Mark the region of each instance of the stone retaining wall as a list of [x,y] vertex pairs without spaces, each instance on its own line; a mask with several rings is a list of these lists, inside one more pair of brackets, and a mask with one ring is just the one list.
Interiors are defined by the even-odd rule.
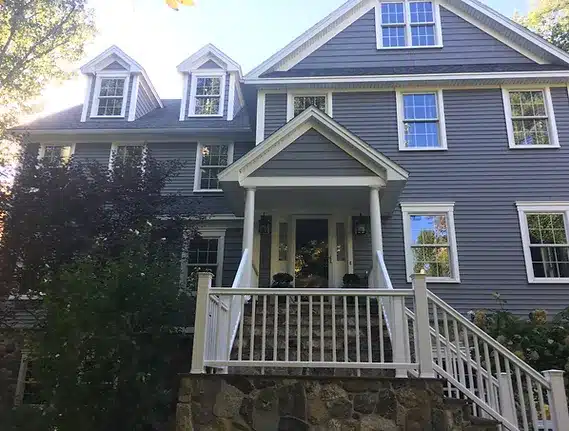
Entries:
[[443,400],[442,383],[436,380],[373,378],[337,378],[308,376],[303,377],[207,375],[187,375],[182,377],[177,408],[177,431],[223,430],[258,431],[348,430],[361,431],[427,431],[455,429],[444,424],[446,416]]

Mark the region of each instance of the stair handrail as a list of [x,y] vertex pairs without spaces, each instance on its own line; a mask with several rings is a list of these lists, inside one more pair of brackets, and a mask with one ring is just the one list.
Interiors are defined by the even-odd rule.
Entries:
[[[232,314],[229,318],[230,318],[231,335],[229,339],[229,344],[226,349],[228,360],[231,353],[231,349],[234,343],[241,319],[241,304],[236,304],[236,302],[241,300],[240,296],[233,295],[231,298],[231,305],[230,309]],[[249,249],[244,249],[241,260],[233,282],[231,288],[233,289],[246,288],[251,286],[243,286],[244,280],[251,280],[253,271],[256,269],[253,263],[249,270],[249,274],[246,273],[248,268],[249,260]]]
[[[377,249],[375,257],[377,261],[378,265],[379,275],[382,279],[385,289],[394,290],[383,256],[382,252]],[[383,299],[381,301],[386,325],[390,339],[393,341],[393,337],[391,325],[391,322],[393,314],[391,309],[393,305],[390,303],[386,305]],[[377,281],[380,281],[379,277]]]

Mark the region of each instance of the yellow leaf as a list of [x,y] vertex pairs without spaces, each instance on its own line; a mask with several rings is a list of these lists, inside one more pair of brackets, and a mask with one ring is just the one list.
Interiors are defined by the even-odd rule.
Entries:
[[175,10],[178,10],[178,4],[177,0],[165,0],[166,4],[171,8]]
[[181,5],[188,6],[194,6],[194,0],[178,0]]

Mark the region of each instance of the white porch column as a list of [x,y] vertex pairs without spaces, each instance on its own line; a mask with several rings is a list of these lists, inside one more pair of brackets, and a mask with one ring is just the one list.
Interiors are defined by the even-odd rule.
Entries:
[[379,288],[380,287],[384,287],[380,281],[379,273],[379,267],[376,254],[378,250],[383,252],[382,230],[381,219],[381,212],[379,192],[379,187],[372,187],[370,190],[370,219],[373,266],[373,279],[376,285],[371,287]]
[[243,236],[243,252],[248,249],[247,269],[243,283],[245,287],[252,287],[252,272],[254,236],[255,216],[255,188],[246,188],[246,196],[244,217]]

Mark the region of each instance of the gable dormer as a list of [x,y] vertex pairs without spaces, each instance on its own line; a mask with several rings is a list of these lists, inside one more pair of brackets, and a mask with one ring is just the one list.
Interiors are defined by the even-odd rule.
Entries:
[[87,76],[88,82],[81,120],[82,122],[100,119],[118,119],[133,121],[158,108],[162,108],[163,104],[151,82],[142,66],[117,47],[112,46],[82,67],[81,72]]
[[180,64],[177,69],[183,78],[183,92],[180,111],[180,122],[193,118],[225,118],[231,122],[236,114],[242,109],[244,104],[241,83],[242,74],[240,65],[234,61],[212,44],[208,44]]

